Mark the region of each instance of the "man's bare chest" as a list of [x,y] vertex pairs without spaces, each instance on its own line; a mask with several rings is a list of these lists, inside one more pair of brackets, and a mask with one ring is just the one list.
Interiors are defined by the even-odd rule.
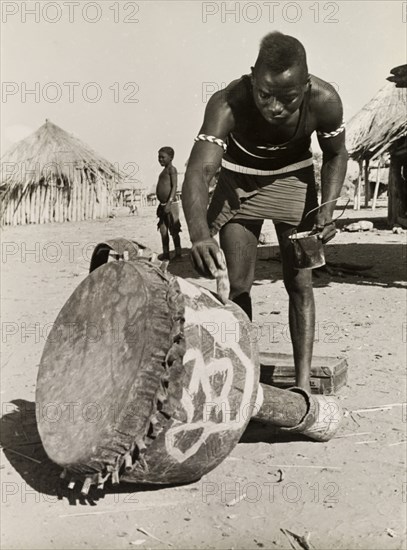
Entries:
[[240,135],[245,139],[254,142],[265,143],[271,145],[279,145],[287,143],[296,137],[300,137],[299,134],[304,134],[299,127],[299,113],[295,113],[289,120],[279,123],[270,123],[265,120],[258,119],[255,124],[249,124],[244,128],[243,132],[237,128],[235,133]]

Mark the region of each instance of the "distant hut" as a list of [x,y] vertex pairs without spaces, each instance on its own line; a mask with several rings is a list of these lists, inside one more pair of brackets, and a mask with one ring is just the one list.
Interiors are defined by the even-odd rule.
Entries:
[[135,206],[138,209],[147,205],[147,198],[145,189],[139,180],[122,180],[117,186],[115,192],[115,202],[116,206],[128,206],[132,210]]
[[[359,177],[355,195],[355,208],[360,208],[360,197],[362,177],[365,185],[365,207],[370,201],[369,166],[376,165],[376,184],[373,195],[373,209],[376,203],[377,193],[381,179],[380,173],[389,163],[389,180],[388,199],[389,203],[388,218],[389,223],[407,225],[406,180],[407,127],[406,112],[406,90],[391,83],[386,83],[376,96],[361,109],[350,121],[347,126],[347,147],[351,158],[359,163]],[[390,162],[385,161],[390,158]]]
[[1,221],[3,225],[75,221],[108,217],[114,202],[114,189],[122,180],[121,174],[114,166],[76,138],[48,120],[38,130],[9,149],[2,158],[0,189],[2,204],[0,212]]

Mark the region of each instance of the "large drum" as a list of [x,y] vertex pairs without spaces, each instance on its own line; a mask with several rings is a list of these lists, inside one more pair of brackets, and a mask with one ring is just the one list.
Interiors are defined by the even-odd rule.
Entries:
[[259,363],[257,346],[251,337],[249,320],[240,308],[231,302],[224,306],[213,293],[164,271],[136,246],[122,249],[130,255],[129,260],[106,263],[110,245],[102,245],[96,250],[91,273],[77,288],[62,309],[47,340],[40,364],[36,395],[39,432],[47,455],[64,469],[71,482],[82,481],[84,494],[94,482],[100,488],[110,475],[113,481],[141,482],[157,484],[181,483],[195,481],[221,463],[238,442],[252,415],[259,384]]

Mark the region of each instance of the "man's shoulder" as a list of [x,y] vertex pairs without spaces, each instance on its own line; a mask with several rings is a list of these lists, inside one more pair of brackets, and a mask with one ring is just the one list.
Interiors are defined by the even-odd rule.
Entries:
[[332,126],[342,123],[343,111],[342,103],[336,88],[338,88],[336,84],[325,81],[311,74],[311,85],[310,108],[311,113],[314,115],[317,128],[321,126],[325,127],[325,125]]
[[311,109],[316,111],[325,110],[328,105],[336,104],[341,105],[341,100],[336,88],[337,88],[336,83],[331,83],[324,80],[313,75],[311,75],[311,90],[310,103]]
[[224,88],[214,93],[211,97],[208,102],[208,106],[214,108],[225,109],[229,108],[230,110],[230,105],[236,95],[242,95],[242,90],[244,81],[244,77],[231,81],[231,82]]
[[168,167],[168,173],[171,174],[177,174],[177,170],[175,166],[171,164],[172,165]]
[[210,120],[214,119],[227,121],[228,125],[232,126],[234,122],[233,109],[232,110],[230,99],[238,88],[242,78],[231,81],[225,88],[214,93],[209,100],[206,107],[205,114],[206,118]]

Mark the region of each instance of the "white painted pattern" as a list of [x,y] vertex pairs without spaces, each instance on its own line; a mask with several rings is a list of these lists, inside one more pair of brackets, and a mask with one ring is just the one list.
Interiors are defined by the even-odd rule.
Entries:
[[[229,400],[233,386],[234,368],[232,360],[229,356],[211,358],[210,363],[205,363],[201,349],[195,348],[187,349],[183,362],[187,369],[191,371],[191,378],[188,387],[184,388],[181,400],[181,404],[186,414],[187,421],[183,422],[176,420],[166,434],[165,439],[166,451],[180,464],[198,452],[201,446],[204,445],[210,435],[225,431],[240,430],[248,419],[254,386],[258,381],[254,379],[255,368],[250,357],[243,352],[239,344],[239,340],[234,333],[232,338],[225,338],[223,333],[218,331],[210,335],[213,339],[216,346],[225,351],[232,351],[245,370],[245,374],[239,373],[243,383],[243,389],[239,406],[232,411]],[[200,332],[205,325],[214,322],[234,326],[238,325],[238,320],[229,310],[219,306],[219,302],[209,293],[204,292],[213,302],[213,307],[200,307],[194,309],[187,305],[185,309],[185,333],[193,331]],[[177,279],[188,304],[188,298],[197,299],[202,293],[200,289],[184,280]],[[182,450],[176,446],[177,438],[189,432],[198,430],[202,431],[187,450]],[[213,377],[219,373],[223,378],[223,386],[219,394],[212,385]],[[205,396],[204,403],[200,404],[198,412],[195,407],[195,398],[200,388]],[[188,366],[189,362],[193,362],[193,367]],[[235,402],[239,389],[234,396]],[[219,420],[214,422],[214,417]]]

